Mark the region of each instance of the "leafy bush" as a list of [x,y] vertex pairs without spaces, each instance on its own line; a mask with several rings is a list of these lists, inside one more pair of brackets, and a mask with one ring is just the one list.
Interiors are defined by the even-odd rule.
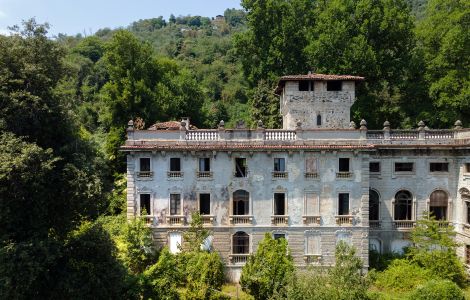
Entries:
[[457,284],[449,280],[431,280],[416,288],[414,292],[410,294],[409,299],[412,300],[464,300],[464,294]]
[[378,253],[380,252],[374,250],[370,250],[369,253],[369,263],[370,269],[374,269],[378,271],[382,271],[386,269],[395,259],[398,259],[403,258],[403,255],[394,252],[392,253]]
[[381,273],[377,274],[376,286],[379,288],[394,291],[410,291],[420,284],[423,284],[434,277],[432,272],[412,263],[405,259],[399,259],[394,261],[393,261],[387,269]]
[[259,243],[258,248],[255,254],[250,256],[242,271],[240,282],[243,290],[248,292],[256,299],[268,299],[276,293],[282,296],[287,285],[288,279],[294,271],[293,259],[289,253],[287,242],[285,239],[273,239],[270,233],[266,233],[264,239]]

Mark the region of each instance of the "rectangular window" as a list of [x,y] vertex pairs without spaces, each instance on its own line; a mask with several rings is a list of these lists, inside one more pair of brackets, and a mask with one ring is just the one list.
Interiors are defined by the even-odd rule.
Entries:
[[328,81],[327,84],[327,91],[341,91],[342,89],[342,81]]
[[140,172],[150,172],[150,158],[140,158]]
[[305,215],[310,216],[318,216],[320,215],[319,208],[319,196],[313,193],[306,193],[305,198]]
[[306,235],[306,241],[305,250],[306,254],[311,255],[321,255],[321,235],[317,234]]
[[430,172],[448,172],[448,165],[450,165],[446,162],[431,162],[430,165]]
[[285,239],[286,235],[282,233],[275,233],[274,232],[273,237],[275,240],[283,238],[281,239]]
[[179,194],[170,194],[170,215],[180,215],[181,213],[181,195]]
[[372,173],[380,173],[380,162],[370,162],[369,165],[369,172]]
[[339,172],[349,172],[350,170],[350,165],[349,167],[350,161],[350,159],[348,158],[339,158]]
[[285,159],[283,158],[274,158],[274,171],[277,172],[285,172]]
[[301,81],[299,81],[299,91],[308,91],[309,89],[309,81],[305,80]]
[[150,198],[150,194],[140,194],[140,215],[151,215]]
[[313,157],[308,157],[310,158],[306,158],[306,172],[309,173],[317,173],[317,159]]
[[247,177],[247,171],[246,158],[235,158],[235,177]]
[[283,193],[275,193],[274,196],[274,215],[284,215],[286,214],[285,205],[285,194]]
[[340,193],[338,196],[338,215],[349,215],[349,194],[347,193]]
[[209,172],[210,170],[210,158],[199,158],[199,172]]
[[179,158],[170,158],[170,171],[173,172],[180,172],[181,170],[181,159]]
[[199,195],[199,213],[202,215],[210,215],[210,194],[206,193]]
[[396,162],[394,168],[395,172],[413,172],[413,168],[414,164],[410,162]]

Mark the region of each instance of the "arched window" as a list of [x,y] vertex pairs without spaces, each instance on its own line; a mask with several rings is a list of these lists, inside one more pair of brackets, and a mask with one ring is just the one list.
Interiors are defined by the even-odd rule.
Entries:
[[247,191],[243,190],[238,190],[233,193],[233,215],[248,215],[249,213],[249,194]]
[[395,221],[396,220],[412,220],[412,196],[410,192],[405,190],[401,190],[395,195],[394,216]]
[[322,119],[320,114],[318,114],[316,120],[317,126],[321,126],[322,124]]
[[373,220],[375,221],[379,220],[379,194],[374,190],[370,189],[369,192],[369,220]]
[[247,233],[243,232],[237,232],[233,235],[232,240],[232,254],[248,254],[249,252],[249,236]]
[[437,221],[438,220],[446,220],[447,218],[447,214],[448,196],[446,192],[442,190],[437,190],[433,192],[432,192],[430,196],[430,205],[429,210],[430,214],[434,215]]

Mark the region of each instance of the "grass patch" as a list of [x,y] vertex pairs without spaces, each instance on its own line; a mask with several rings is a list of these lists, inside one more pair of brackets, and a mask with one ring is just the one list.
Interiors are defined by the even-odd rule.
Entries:
[[[223,285],[222,289],[222,293],[231,297],[231,299],[249,300],[253,300],[253,297],[250,295],[242,291],[242,288],[237,284],[232,284],[226,283],[228,284]],[[237,285],[238,287],[238,299],[237,296]]]

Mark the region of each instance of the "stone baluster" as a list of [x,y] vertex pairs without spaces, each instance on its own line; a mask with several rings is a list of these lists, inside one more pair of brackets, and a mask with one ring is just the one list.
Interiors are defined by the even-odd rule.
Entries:
[[420,140],[424,140],[425,138],[425,123],[421,120],[418,124],[418,139]]
[[383,126],[384,138],[386,140],[390,140],[390,122],[387,120],[386,120],[383,125],[384,127]]
[[292,139],[295,139],[296,136],[297,139],[301,140],[303,137],[302,123],[299,119],[296,124],[295,133],[295,137],[293,135]]
[[265,137],[265,130],[263,124],[263,123],[260,119],[257,123],[256,135],[256,139],[259,140],[263,140]]
[[367,129],[367,123],[363,118],[360,123],[360,139],[366,139]]
[[357,129],[356,124],[354,121],[351,121],[349,124],[349,129],[353,129],[353,130]]
[[185,121],[181,121],[179,130],[180,134],[180,140],[190,139],[191,138],[187,136],[186,123]]

